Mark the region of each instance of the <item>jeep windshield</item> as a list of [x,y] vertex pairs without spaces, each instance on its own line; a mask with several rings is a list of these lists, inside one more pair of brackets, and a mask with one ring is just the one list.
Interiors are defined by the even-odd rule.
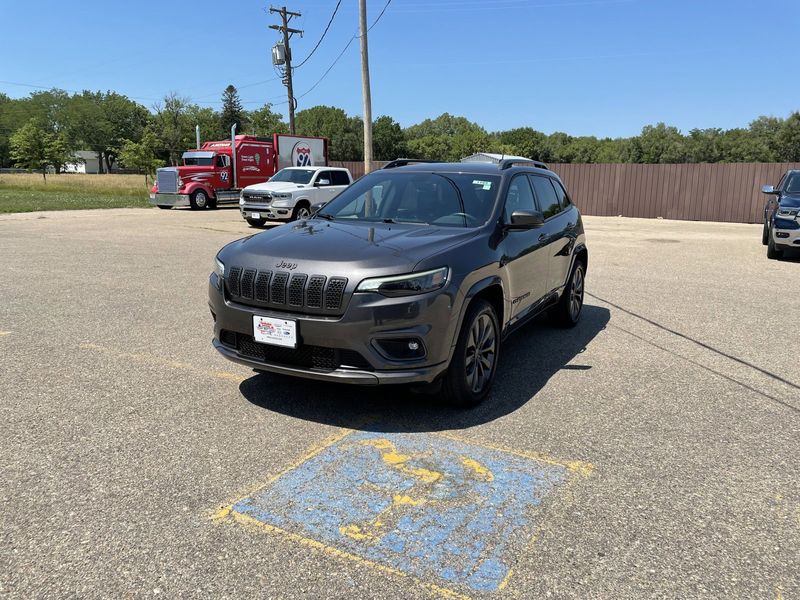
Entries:
[[318,213],[319,218],[364,222],[407,223],[454,227],[475,227],[484,224],[491,216],[500,180],[499,176],[481,174],[406,172],[387,170],[375,172],[361,179],[341,193]]
[[288,182],[298,184],[308,184],[311,180],[315,172],[314,170],[308,169],[282,169],[275,174],[269,181],[272,182]]

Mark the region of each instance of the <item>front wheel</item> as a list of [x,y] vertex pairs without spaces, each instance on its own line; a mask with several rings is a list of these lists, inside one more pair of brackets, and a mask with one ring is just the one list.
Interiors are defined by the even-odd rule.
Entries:
[[775,244],[771,235],[768,240],[767,255],[768,259],[779,259],[783,257],[783,250],[779,249]]
[[246,218],[247,223],[252,227],[256,227],[258,228],[263,227],[266,222],[266,219],[261,218],[257,219],[253,218]]
[[551,311],[551,315],[557,324],[566,327],[572,327],[577,324],[581,316],[584,299],[585,275],[585,264],[580,260],[575,261],[569,281],[564,290],[561,297],[556,305]]
[[767,244],[768,246],[769,234],[769,228],[767,222],[765,222],[763,227],[762,236],[762,244],[766,246]]
[[500,332],[498,320],[493,307],[484,299],[477,299],[470,304],[461,329],[451,363],[442,379],[442,392],[446,401],[452,405],[464,408],[477,406],[485,399],[489,392],[495,376],[499,356]]
[[293,221],[307,219],[311,216],[311,212],[310,207],[307,202],[299,202],[295,207],[292,216]]
[[190,197],[190,206],[192,210],[203,210],[207,209],[210,205],[209,199],[206,193],[202,190],[196,190]]

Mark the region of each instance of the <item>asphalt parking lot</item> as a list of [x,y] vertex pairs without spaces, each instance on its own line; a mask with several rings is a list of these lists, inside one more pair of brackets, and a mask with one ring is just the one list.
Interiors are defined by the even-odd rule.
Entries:
[[349,388],[258,374],[224,360],[212,350],[206,284],[215,250],[230,240],[253,233],[233,210],[208,211],[137,209],[0,215],[0,471],[0,597],[113,597],[414,598],[442,597],[721,598],[800,598],[800,368],[796,333],[800,307],[800,260],[767,261],[760,226],[586,217],[590,257],[584,318],[576,329],[563,332],[540,319],[505,344],[498,378],[488,403],[473,411],[456,411],[402,390]]

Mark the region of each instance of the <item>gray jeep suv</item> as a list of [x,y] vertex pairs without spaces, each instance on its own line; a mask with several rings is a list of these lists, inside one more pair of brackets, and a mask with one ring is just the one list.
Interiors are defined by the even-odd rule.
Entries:
[[588,256],[581,216],[557,175],[540,162],[503,160],[499,163],[430,163],[400,159],[358,180],[312,217],[229,243],[218,252],[209,283],[210,306],[214,322],[214,347],[228,359],[261,371],[353,384],[414,384],[440,391],[448,401],[461,406],[475,406],[488,395],[497,367],[503,338],[545,309],[560,325],[575,326],[581,313]]

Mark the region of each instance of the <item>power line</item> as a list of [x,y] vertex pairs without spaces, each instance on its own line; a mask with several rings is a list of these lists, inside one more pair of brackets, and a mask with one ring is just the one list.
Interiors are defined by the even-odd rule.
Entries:
[[302,66],[310,59],[321,44],[325,37],[336,15],[341,4],[341,0],[338,0],[335,8],[330,18],[328,23],[323,32],[321,37],[309,55],[299,64],[292,69],[296,69]]
[[393,1],[391,0],[387,0],[387,1],[382,10],[379,14],[378,16],[373,23],[369,27],[367,30],[368,32],[374,27],[375,27],[382,17],[391,3]]
[[[344,48],[329,67],[317,81],[311,87],[297,98],[301,98],[307,95],[317,87],[326,77],[346,52],[354,40],[359,39],[360,35],[353,35],[348,41]],[[387,1],[382,10],[367,30],[369,32],[380,20],[393,0],[387,0]]]

